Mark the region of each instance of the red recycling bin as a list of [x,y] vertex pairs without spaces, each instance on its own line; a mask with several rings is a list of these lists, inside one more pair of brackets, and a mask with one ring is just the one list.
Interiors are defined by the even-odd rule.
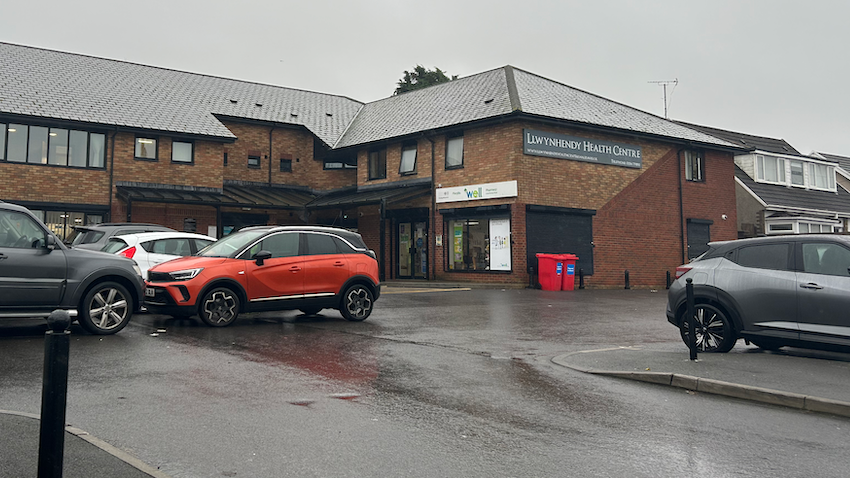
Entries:
[[538,279],[542,289],[550,291],[569,290],[574,290],[575,264],[578,257],[572,254],[557,254],[537,253],[538,263]]
[[561,290],[568,291],[574,290],[575,276],[576,272],[575,265],[578,258],[576,255],[570,254],[560,255],[563,262],[563,269]]

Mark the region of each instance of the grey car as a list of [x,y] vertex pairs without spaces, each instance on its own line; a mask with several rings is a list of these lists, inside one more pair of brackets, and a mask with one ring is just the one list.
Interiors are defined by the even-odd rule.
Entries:
[[83,226],[73,226],[74,230],[66,240],[66,243],[77,249],[86,249],[100,251],[108,242],[111,237],[130,234],[136,234],[148,232],[177,232],[173,229],[168,227],[155,224],[139,223],[124,223],[102,223]]
[[116,255],[67,247],[35,216],[26,208],[0,201],[0,318],[19,318],[46,317],[55,309],[67,310],[86,331],[95,334],[113,334],[124,328],[141,304],[143,282],[137,267],[132,260]]
[[786,345],[814,348],[850,347],[850,236],[822,234],[763,237],[710,243],[708,251],[693,261],[677,268],[677,278],[669,289],[666,315],[669,322],[679,327],[683,339],[687,344],[686,297],[686,279],[692,279],[695,299],[696,338],[699,352],[726,352],[732,349],[739,338],[765,349],[776,349]]

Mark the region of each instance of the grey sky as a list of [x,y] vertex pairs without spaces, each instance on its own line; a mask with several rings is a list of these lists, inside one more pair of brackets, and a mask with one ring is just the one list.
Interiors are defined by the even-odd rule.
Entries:
[[850,102],[844,82],[850,74],[848,58],[850,1],[749,1],[745,0],[679,1],[570,1],[436,0],[426,1],[386,0],[338,1],[322,0],[162,1],[131,2],[88,0],[5,2],[0,9],[0,41],[340,95],[366,102],[390,96],[403,72],[418,64],[463,77],[509,64],[580,89],[662,116],[662,88],[648,81],[679,79],[678,87],[668,87],[669,118],[740,132],[785,139],[806,155],[813,150],[850,156]]

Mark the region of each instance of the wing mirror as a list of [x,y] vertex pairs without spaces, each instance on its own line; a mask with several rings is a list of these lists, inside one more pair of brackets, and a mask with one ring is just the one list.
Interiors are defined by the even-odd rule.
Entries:
[[272,258],[272,254],[270,251],[262,250],[251,257],[256,261],[257,266],[262,266],[265,260]]

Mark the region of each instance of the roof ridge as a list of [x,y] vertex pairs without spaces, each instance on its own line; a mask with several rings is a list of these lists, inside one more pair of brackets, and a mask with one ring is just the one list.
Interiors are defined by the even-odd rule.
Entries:
[[503,68],[505,75],[508,93],[511,105],[511,111],[522,111],[522,106],[521,101],[516,83],[514,72],[514,67],[507,65]]

